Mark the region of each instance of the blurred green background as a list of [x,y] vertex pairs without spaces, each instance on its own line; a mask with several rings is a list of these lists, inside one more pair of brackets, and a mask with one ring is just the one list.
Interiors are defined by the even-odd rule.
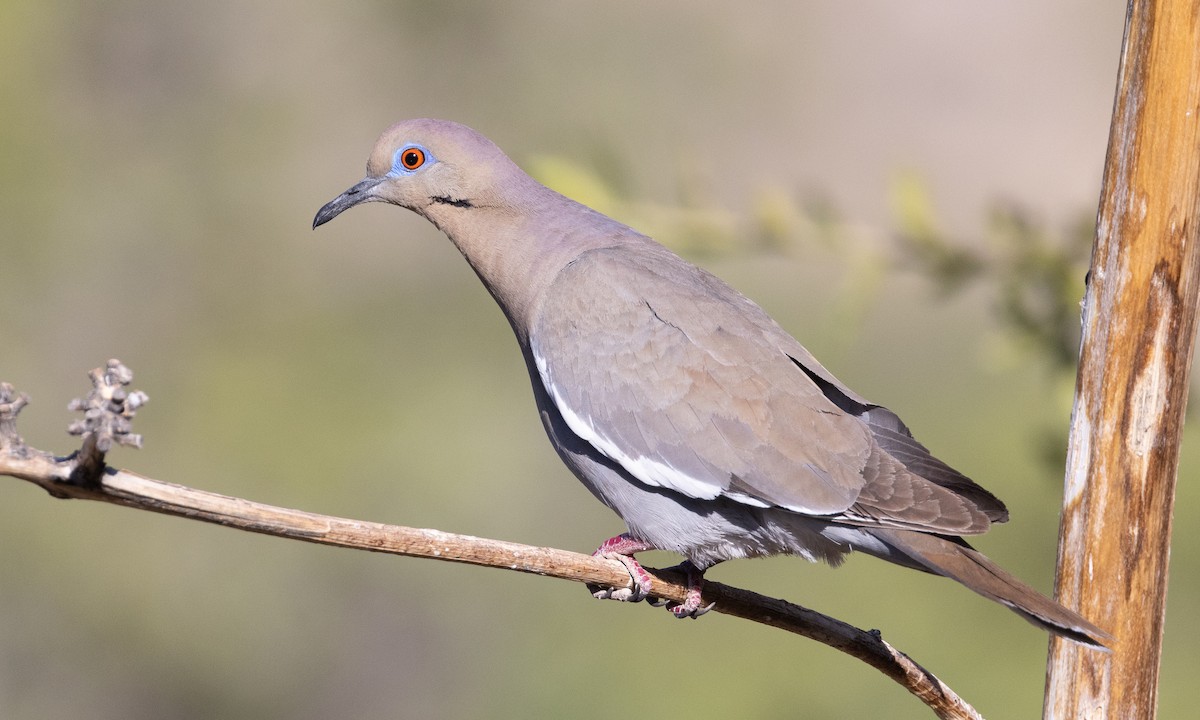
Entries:
[[[236,2],[3,0],[0,12],[0,377],[33,396],[19,428],[31,446],[68,453],[66,401],[86,391],[85,371],[116,355],[153,399],[136,421],[146,449],[115,451],[112,463],[161,479],[312,511],[588,551],[623,528],[558,464],[535,417],[523,365],[502,316],[449,243],[418,217],[380,204],[353,211],[315,234],[308,229],[317,208],[357,180],[377,133],[399,118],[436,115],[476,126],[546,182],[649,231],[757,299],[850,386],[899,412],[927,445],[1007,501],[1014,517],[977,545],[1041,589],[1050,588],[1071,379],[1051,350],[1009,306],[1021,243],[1060,250],[1052,301],[1070,308],[1083,291],[1078,239],[1095,212],[1120,46],[1124,4],[1014,2],[991,8],[950,2],[758,3],[731,11],[729,3]],[[721,616],[681,624],[645,607],[589,601],[582,586],[515,574],[316,547],[98,504],[54,501],[31,485],[0,477],[0,718],[458,718],[663,716],[772,718],[929,717],[924,707],[874,671],[816,643]],[[727,564],[710,575],[878,629],[993,718],[1037,716],[1047,636],[956,585],[862,557],[835,571],[789,558]],[[1200,660],[1192,648],[1200,607],[1197,531],[1186,521],[1176,527],[1161,698],[1162,717],[1184,717]],[[1177,516],[1186,520],[1200,509],[1191,471],[1199,461],[1194,426],[1185,441]]]

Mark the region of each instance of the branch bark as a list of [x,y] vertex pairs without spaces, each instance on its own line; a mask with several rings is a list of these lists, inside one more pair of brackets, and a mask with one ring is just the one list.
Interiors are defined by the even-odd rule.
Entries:
[[1058,599],[1116,635],[1112,654],[1081,652],[1071,643],[1052,638],[1043,718],[1153,718],[1155,713],[1167,582],[1167,566],[1179,449],[1195,335],[1200,247],[1200,5],[1196,0],[1133,0],[1129,8],[1089,281],[1083,308],[1083,333],[1066,475],[1057,582]]
[[[619,561],[561,550],[443,532],[347,519],[268,505],[161,481],[104,465],[103,445],[90,432],[84,435],[84,450],[62,459],[26,446],[15,433],[15,416],[29,399],[13,393],[11,387],[0,383],[0,473],[36,484],[55,497],[93,500],[223,525],[243,530],[327,545],[498,568],[611,587],[631,587],[629,572]],[[714,611],[768,625],[813,639],[862,660],[905,688],[944,720],[981,720],[982,716],[934,675],[883,640],[879,631],[865,631],[807,608],[715,582],[704,581],[703,603],[715,602]],[[653,597],[682,602],[687,594],[686,577],[677,571],[646,568],[653,577]]]

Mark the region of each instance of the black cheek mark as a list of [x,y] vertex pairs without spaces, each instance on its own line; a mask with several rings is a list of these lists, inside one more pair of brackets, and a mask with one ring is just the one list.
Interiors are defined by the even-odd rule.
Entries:
[[448,196],[434,196],[430,198],[431,202],[436,203],[449,205],[461,208],[470,208],[474,206],[469,200],[465,199],[452,198]]

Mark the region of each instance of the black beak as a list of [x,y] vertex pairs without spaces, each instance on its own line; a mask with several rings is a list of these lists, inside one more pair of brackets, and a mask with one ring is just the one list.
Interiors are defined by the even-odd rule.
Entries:
[[381,179],[368,177],[352,187],[322,207],[315,216],[313,223],[313,230],[328,222],[346,210],[363,203],[378,200],[370,191],[381,182]]

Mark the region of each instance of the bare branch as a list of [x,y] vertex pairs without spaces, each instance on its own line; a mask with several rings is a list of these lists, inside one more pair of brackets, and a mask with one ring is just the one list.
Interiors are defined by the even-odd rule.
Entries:
[[[492,567],[610,587],[632,587],[629,572],[619,561],[561,550],[443,532],[341,518],[274,506],[161,481],[104,465],[101,443],[96,437],[106,422],[93,423],[94,429],[83,429],[85,450],[62,459],[24,446],[15,432],[15,418],[29,398],[14,395],[11,386],[0,384],[0,473],[35,483],[55,497],[93,500],[198,520],[259,533],[319,544]],[[807,608],[715,582],[703,582],[703,603],[717,603],[713,610],[806,636],[857,658],[881,671],[920,699],[942,720],[981,719],[977,712],[934,675],[884,641],[878,631],[865,631]],[[679,602],[685,601],[687,591],[685,575],[676,571],[646,568],[653,578],[652,597]],[[93,371],[94,393],[109,393],[105,403],[113,400],[112,386],[100,370]],[[136,408],[106,407],[105,412],[129,419]],[[94,462],[99,457],[98,473],[82,468]],[[85,409],[85,403],[76,402],[73,409]],[[130,433],[127,421],[122,433]]]

